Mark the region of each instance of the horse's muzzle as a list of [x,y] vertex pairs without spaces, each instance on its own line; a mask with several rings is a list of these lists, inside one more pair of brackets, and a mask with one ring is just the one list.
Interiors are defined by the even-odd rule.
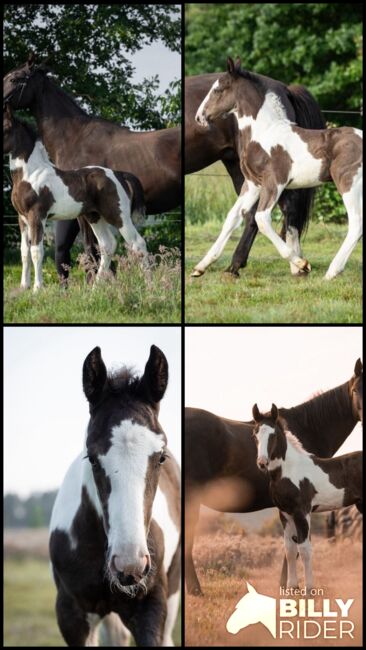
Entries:
[[262,471],[267,471],[268,467],[268,459],[267,459],[263,457],[259,457],[257,460],[257,464],[258,468]]
[[110,564],[111,570],[116,576],[121,585],[126,586],[136,585],[147,575],[151,567],[151,562],[149,554],[142,556],[132,564],[125,564],[116,554],[112,559]]

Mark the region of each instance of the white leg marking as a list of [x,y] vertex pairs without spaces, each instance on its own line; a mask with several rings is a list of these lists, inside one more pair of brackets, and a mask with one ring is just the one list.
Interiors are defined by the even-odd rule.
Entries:
[[[300,257],[302,257],[302,254],[299,237],[299,233],[297,228],[293,226],[288,226],[286,233],[286,243],[294,252],[294,253]],[[292,275],[297,275],[299,272],[299,268],[294,264],[290,260],[290,267]]]
[[21,232],[21,249],[22,269],[21,284],[21,288],[27,289],[30,288],[31,282],[31,259],[30,246],[29,233],[28,226],[25,226]]
[[100,621],[100,617],[96,614],[87,613],[87,619],[89,626],[89,633],[84,646],[90,646],[94,647],[99,646],[98,637],[98,626]]
[[123,624],[118,614],[112,612],[103,618],[99,630],[99,635],[100,645],[106,647],[112,647],[129,646],[131,634],[127,628]]
[[310,540],[310,515],[307,515],[306,518],[309,526],[308,537],[303,543],[298,545],[298,550],[304,566],[305,578],[305,583],[306,589],[308,593],[313,587],[312,561],[312,548]]
[[[260,232],[268,237],[283,258],[287,259],[299,268],[310,270],[310,267],[307,261],[297,255],[281,238],[274,230],[272,226],[271,215],[272,210],[276,204],[278,197],[272,206],[264,210],[257,212],[255,218]],[[279,196],[281,192],[277,195]]]
[[43,283],[42,272],[42,266],[44,254],[43,238],[42,236],[42,240],[36,245],[31,245],[31,255],[34,267],[35,275],[34,286],[33,290],[34,292],[38,291],[41,287]]
[[174,594],[169,597],[167,603],[167,616],[164,629],[163,643],[163,647],[170,647],[174,646],[172,635],[173,630],[176,620],[178,612],[180,596],[180,590]]
[[258,199],[260,189],[251,182],[245,181],[242,192],[229,212],[226,218],[219,236],[216,241],[205,256],[194,269],[191,275],[195,277],[202,275],[209,266],[220,257],[226,244],[234,230],[240,226],[243,220],[243,212],[247,212],[251,209]]
[[292,518],[285,514],[287,521],[286,526],[284,530],[284,538],[285,552],[288,566],[287,587],[297,587],[298,584],[296,567],[297,547],[296,543],[292,540],[292,535],[296,535],[296,528]]
[[343,271],[346,263],[362,235],[362,167],[361,169],[361,175],[358,176],[349,192],[345,193],[342,197],[348,216],[348,232],[346,237],[338,252],[330,265],[324,279],[330,280]]
[[97,223],[90,224],[97,239],[100,250],[101,257],[100,264],[96,278],[98,282],[105,272],[108,271],[112,257],[116,249],[117,244],[116,239],[106,221],[101,217]]

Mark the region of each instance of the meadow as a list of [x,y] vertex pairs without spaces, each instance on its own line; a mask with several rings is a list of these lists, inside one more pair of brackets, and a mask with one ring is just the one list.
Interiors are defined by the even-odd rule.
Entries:
[[180,323],[181,313],[181,267],[179,250],[162,248],[159,253],[149,255],[150,267],[147,273],[141,266],[133,253],[115,256],[116,272],[115,277],[111,274],[97,285],[92,287],[87,284],[85,269],[85,255],[74,252],[74,264],[71,270],[67,289],[60,286],[55,267],[53,249],[48,249],[43,267],[44,287],[35,294],[31,291],[19,289],[21,274],[20,255],[19,251],[8,252],[4,269],[4,320],[5,324],[20,323],[34,324],[67,323]]
[[[238,602],[247,592],[246,580],[260,593],[279,598],[279,579],[283,555],[282,536],[247,534],[234,523],[231,529],[227,526],[212,533],[204,533],[196,537],[193,555],[204,597],[185,595],[185,641],[187,646],[239,646],[243,647],[296,646],[305,647],[329,645],[350,647],[362,645],[362,542],[348,539],[341,542],[332,543],[320,535],[312,535],[314,586],[324,589],[324,598],[348,600],[354,598],[349,617],[355,625],[354,640],[346,636],[344,640],[318,638],[306,639],[274,638],[263,624],[251,625],[233,635],[226,631],[226,623]],[[303,583],[302,566],[298,560],[298,572],[301,587]],[[322,599],[315,597],[316,608],[320,609]],[[295,617],[294,622],[302,619]]]
[[[47,550],[47,543],[48,535],[47,530],[40,531],[36,530],[6,531],[5,544],[4,587],[4,647],[65,647],[66,645],[59,631],[55,614],[56,589],[51,574]],[[176,645],[181,645],[181,620],[179,615],[175,628],[173,636]]]
[[[185,179],[185,321],[189,323],[362,323],[362,243],[358,243],[343,273],[330,283],[322,278],[347,233],[347,223],[339,224],[313,218],[302,242],[303,254],[311,263],[312,273],[299,277],[292,277],[289,266],[278,254],[271,242],[261,234],[257,236],[250,254],[247,267],[240,271],[240,278],[235,278],[225,272],[242,232],[242,227],[236,230],[229,241],[221,257],[199,278],[189,277],[193,269],[217,238],[226,215],[236,198],[231,182],[220,162],[202,171],[205,176],[192,174]],[[276,210],[273,216],[279,230],[280,213]]]

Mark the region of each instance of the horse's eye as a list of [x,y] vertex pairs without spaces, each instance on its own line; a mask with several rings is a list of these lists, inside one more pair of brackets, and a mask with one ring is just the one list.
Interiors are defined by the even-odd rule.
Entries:
[[163,464],[165,461],[167,457],[168,456],[164,453],[166,452],[162,452],[159,459],[159,464]]

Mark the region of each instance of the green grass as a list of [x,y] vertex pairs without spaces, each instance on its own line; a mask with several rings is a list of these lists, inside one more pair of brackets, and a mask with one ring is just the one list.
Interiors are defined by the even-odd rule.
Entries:
[[[52,580],[48,562],[44,560],[27,558],[9,558],[5,560],[4,581],[4,647],[64,647],[65,643],[59,631],[56,620],[55,609],[56,589]],[[179,614],[173,637],[176,645],[181,645],[181,617]]]
[[[362,244],[358,244],[346,266],[344,273],[329,283],[322,278],[346,235],[347,225],[317,223],[313,220],[302,243],[303,253],[312,265],[312,272],[308,275],[296,278],[291,275],[289,265],[279,255],[271,242],[262,235],[258,235],[251,251],[247,267],[241,270],[239,279],[223,272],[229,265],[232,254],[241,236],[242,228],[237,230],[229,241],[221,257],[199,278],[190,278],[190,273],[214,242],[219,234],[226,213],[235,200],[235,194],[231,183],[227,178],[199,177],[188,176],[186,181],[185,294],[185,321],[189,323],[362,323]],[[215,165],[202,173],[222,173],[222,167]],[[204,223],[196,223],[201,216],[207,219]]]
[[116,257],[118,265],[116,278],[110,278],[93,287],[86,285],[84,269],[76,267],[72,268],[70,274],[69,288],[65,291],[59,285],[54,262],[51,256],[47,257],[43,266],[44,286],[36,295],[31,291],[23,291],[19,289],[21,274],[20,256],[18,252],[4,265],[4,323],[11,323],[175,323],[180,322],[181,269],[178,253],[176,249],[172,251],[164,250],[161,254],[150,256],[153,266],[148,273],[143,270],[132,254]]

